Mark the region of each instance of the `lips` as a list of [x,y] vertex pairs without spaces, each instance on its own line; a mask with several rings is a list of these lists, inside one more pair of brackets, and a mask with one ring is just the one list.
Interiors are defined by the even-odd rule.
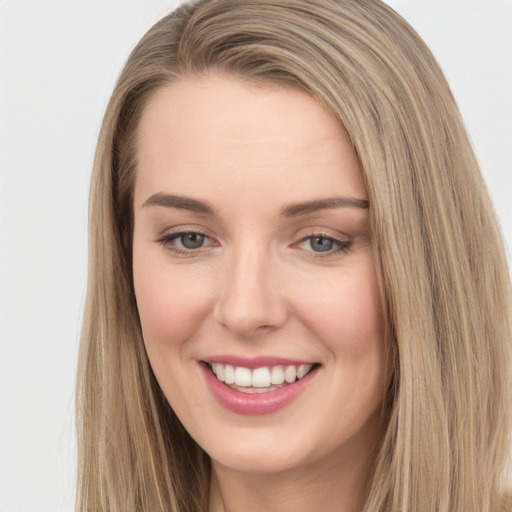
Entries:
[[301,379],[307,375],[313,366],[312,364],[290,365],[283,365],[265,366],[253,369],[241,366],[234,366],[229,364],[215,363],[210,363],[213,372],[216,376],[218,380],[237,389],[242,392],[248,392],[252,388],[258,388],[258,391],[266,390],[272,387],[277,390],[277,386],[289,384]]
[[286,406],[293,401],[306,389],[317,373],[319,365],[311,362],[272,358],[257,358],[249,359],[226,356],[219,356],[202,362],[201,367],[207,383],[210,390],[219,403],[227,409],[235,413],[252,415],[272,413]]

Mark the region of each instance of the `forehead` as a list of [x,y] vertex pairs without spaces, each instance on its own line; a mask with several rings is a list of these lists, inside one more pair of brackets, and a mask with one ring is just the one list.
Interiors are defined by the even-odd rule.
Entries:
[[260,87],[232,77],[214,75],[205,77],[183,80],[164,87],[157,91],[148,103],[143,113],[137,135],[137,157],[136,202],[144,201],[141,191],[146,194],[177,189],[181,193],[221,193],[229,185],[231,192],[238,186],[237,196],[261,192],[264,184],[273,188],[264,193],[272,195],[279,190],[284,197],[289,190],[308,197],[291,199],[310,199],[342,187],[341,193],[366,198],[364,182],[357,157],[346,130],[317,100],[299,90],[274,86]]

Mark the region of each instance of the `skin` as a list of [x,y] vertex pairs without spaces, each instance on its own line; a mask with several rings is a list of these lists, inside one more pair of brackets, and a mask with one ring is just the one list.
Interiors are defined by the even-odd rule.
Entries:
[[[245,511],[357,511],[361,507],[372,461],[381,431],[381,407],[385,385],[384,323],[372,251],[368,208],[348,205],[283,216],[282,210],[296,203],[335,197],[363,200],[368,199],[359,163],[346,131],[317,101],[299,90],[251,85],[236,78],[212,74],[183,80],[159,89],[144,110],[137,136],[138,164],[134,200],[133,272],[137,302],[148,356],[161,388],[187,430],[212,459],[210,512],[239,511],[242,503]],[[275,356],[320,363],[319,369],[302,394],[286,407],[268,415],[241,415],[223,408],[210,393],[198,362],[219,354],[250,356]],[[209,203],[215,213],[195,212],[185,208],[148,204],[148,199],[158,193],[178,195]],[[186,249],[178,233],[194,231],[206,235],[199,249]],[[333,249],[320,253],[310,237],[318,236]]]

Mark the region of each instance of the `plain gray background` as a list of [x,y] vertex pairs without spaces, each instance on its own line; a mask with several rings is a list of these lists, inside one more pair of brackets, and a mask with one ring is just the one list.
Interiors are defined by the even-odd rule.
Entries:
[[[129,52],[146,30],[179,3],[171,0],[103,1],[74,2],[64,1],[0,0],[0,433],[0,512],[72,512],[74,499],[75,459],[73,403],[75,367],[86,278],[86,227],[88,183],[96,138],[103,112],[115,80]],[[512,244],[512,51],[512,0],[389,0],[389,4],[409,20],[430,46],[445,71],[465,119],[500,219],[509,248]]]

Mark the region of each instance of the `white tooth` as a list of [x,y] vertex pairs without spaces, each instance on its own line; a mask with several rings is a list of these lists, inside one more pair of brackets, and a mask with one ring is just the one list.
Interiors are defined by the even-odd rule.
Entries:
[[276,366],[272,368],[271,377],[271,384],[276,385],[284,384],[283,383],[285,378],[283,370],[281,366]]
[[297,375],[296,369],[295,366],[291,365],[285,369],[284,376],[286,382],[291,383],[295,382]]
[[216,369],[214,370],[218,379],[219,380],[223,382],[224,382],[225,378],[224,365],[217,363],[216,365]]
[[267,367],[258,368],[252,371],[252,386],[261,388],[265,387],[269,387],[271,383],[270,371]]
[[225,383],[228,384],[234,384],[235,382],[235,370],[233,366],[231,365],[225,365],[224,370],[224,375]]
[[251,386],[251,370],[247,368],[241,367],[236,367],[235,372],[235,384],[239,386]]
[[298,379],[302,379],[310,370],[312,367],[312,365],[300,365],[297,370],[297,377]]

